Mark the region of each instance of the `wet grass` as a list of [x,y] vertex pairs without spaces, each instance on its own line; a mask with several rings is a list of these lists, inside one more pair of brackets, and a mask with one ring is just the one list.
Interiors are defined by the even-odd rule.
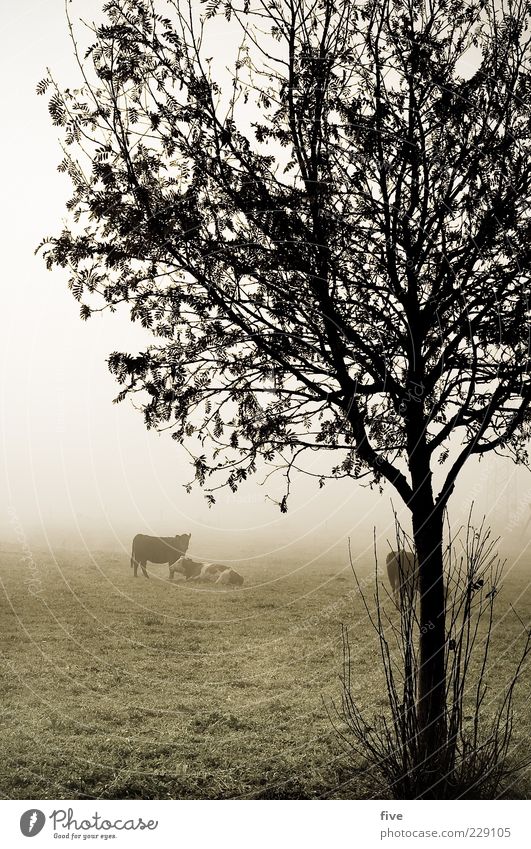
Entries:
[[[18,552],[0,554],[1,598],[1,635],[0,791],[3,798],[365,798],[375,795],[375,779],[365,762],[347,759],[330,724],[329,712],[340,697],[341,623],[349,627],[354,662],[353,677],[357,695],[369,715],[384,703],[376,645],[346,562],[283,563],[251,562],[238,566],[246,581],[240,591],[167,582],[164,567],[152,567],[152,579],[132,578],[127,559],[112,554],[32,553],[32,560]],[[501,675],[515,653],[505,649],[517,640],[521,627],[510,615],[499,620]],[[516,704],[516,744],[523,747],[530,735],[529,687],[521,688]],[[517,598],[520,615],[531,612],[526,574],[507,578],[511,598]],[[529,797],[528,773],[508,795]],[[370,584],[373,568],[369,562],[360,565],[360,575]]]

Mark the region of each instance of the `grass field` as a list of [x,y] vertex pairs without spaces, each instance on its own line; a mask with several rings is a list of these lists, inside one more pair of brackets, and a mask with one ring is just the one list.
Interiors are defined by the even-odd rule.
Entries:
[[[328,713],[340,698],[341,623],[348,624],[353,651],[355,690],[369,717],[385,704],[376,648],[350,569],[344,562],[249,562],[237,567],[246,579],[241,591],[167,582],[167,567],[151,567],[152,579],[133,578],[126,556],[99,552],[93,554],[8,552],[0,553],[1,599],[1,635],[0,794],[6,798],[366,798],[376,794],[375,776],[364,762],[349,760],[338,743]],[[523,570],[508,575],[499,604],[500,617],[495,630],[496,682],[509,673],[521,627],[513,617],[504,615],[509,601],[515,599],[521,616],[529,621],[531,608],[528,575]],[[522,755],[531,735],[531,708],[528,675],[516,698],[515,744]],[[526,772],[507,794],[513,797],[531,797],[531,773]],[[369,581],[374,568],[369,561],[359,567],[362,579]]]

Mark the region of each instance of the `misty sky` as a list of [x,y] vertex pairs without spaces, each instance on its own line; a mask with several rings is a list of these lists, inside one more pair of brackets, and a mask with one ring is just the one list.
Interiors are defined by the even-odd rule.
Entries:
[[[266,497],[258,475],[235,494],[221,494],[218,505],[209,510],[199,489],[188,497],[182,485],[193,476],[184,451],[168,435],[145,431],[142,416],[128,401],[116,406],[110,403],[119,390],[104,361],[112,350],[140,350],[150,342],[145,331],[129,322],[127,313],[92,317],[86,324],[78,320],[79,306],[66,288],[66,273],[46,271],[42,258],[33,252],[42,237],[60,232],[70,180],[55,170],[62,156],[45,98],[36,96],[35,87],[49,65],[58,83],[73,87],[79,82],[67,30],[63,0],[20,0],[4,5],[4,42],[0,56],[3,91],[4,131],[0,139],[2,171],[2,308],[0,313],[1,405],[0,540],[39,543],[128,549],[133,532],[161,534],[192,532],[191,553],[198,557],[296,556],[298,550],[315,556],[335,547],[337,556],[346,558],[345,538],[350,534],[355,552],[371,551],[373,525],[383,546],[392,533],[391,498],[398,507],[398,497],[387,487],[383,496],[350,482],[331,483],[321,492],[313,480],[298,481],[286,517]],[[467,468],[449,505],[453,522],[465,520],[470,500],[476,500],[478,516],[484,511],[510,551],[523,553],[531,533],[531,476],[523,469],[516,470],[510,462],[489,457]],[[98,1],[69,3],[74,18],[77,10],[97,19]]]

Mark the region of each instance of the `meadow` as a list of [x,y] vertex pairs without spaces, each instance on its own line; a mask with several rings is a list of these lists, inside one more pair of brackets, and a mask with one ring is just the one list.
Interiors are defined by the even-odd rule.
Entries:
[[[258,560],[236,565],[246,582],[240,590],[167,581],[167,567],[150,566],[151,580],[133,579],[127,555],[105,552],[82,552],[1,551],[1,632],[0,794],[5,798],[369,798],[378,794],[375,774],[363,758],[346,753],[330,721],[341,698],[342,624],[349,627],[353,661],[352,677],[355,694],[370,717],[385,706],[376,639],[372,633],[347,558],[292,561]],[[501,682],[509,674],[523,626],[506,609],[512,599],[524,621],[531,619],[531,596],[527,571],[508,571],[495,625],[493,681]],[[529,755],[531,712],[528,674],[515,703],[515,752]],[[507,792],[511,798],[531,797],[531,772],[527,769]],[[371,595],[375,565],[369,560],[356,564],[363,584]]]

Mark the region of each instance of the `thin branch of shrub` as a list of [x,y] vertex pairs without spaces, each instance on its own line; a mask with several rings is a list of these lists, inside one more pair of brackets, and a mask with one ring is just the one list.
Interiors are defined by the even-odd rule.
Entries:
[[[347,628],[342,626],[343,658],[341,679],[342,695],[340,707],[335,705],[335,717],[329,715],[339,740],[348,754],[364,757],[373,768],[382,794],[397,798],[492,798],[503,793],[503,789],[528,762],[516,759],[511,749],[515,689],[522,676],[531,648],[531,629],[510,605],[522,628],[523,643],[513,670],[493,707],[487,700],[492,691],[495,660],[492,652],[495,629],[495,606],[499,597],[504,566],[497,553],[497,542],[483,520],[477,528],[472,525],[472,507],[466,525],[452,535],[446,516],[446,543],[444,555],[446,618],[445,672],[446,678],[446,734],[440,745],[437,776],[433,775],[433,764],[428,770],[419,747],[420,731],[417,708],[418,648],[420,624],[416,608],[416,581],[411,579],[401,581],[398,603],[382,582],[374,538],[375,588],[371,604],[356,572],[349,543],[349,557],[356,584],[369,622],[377,637],[386,703],[384,711],[373,716],[369,722],[353,691],[352,682],[353,663]],[[413,554],[411,541],[401,528],[395,513],[396,551]]]

